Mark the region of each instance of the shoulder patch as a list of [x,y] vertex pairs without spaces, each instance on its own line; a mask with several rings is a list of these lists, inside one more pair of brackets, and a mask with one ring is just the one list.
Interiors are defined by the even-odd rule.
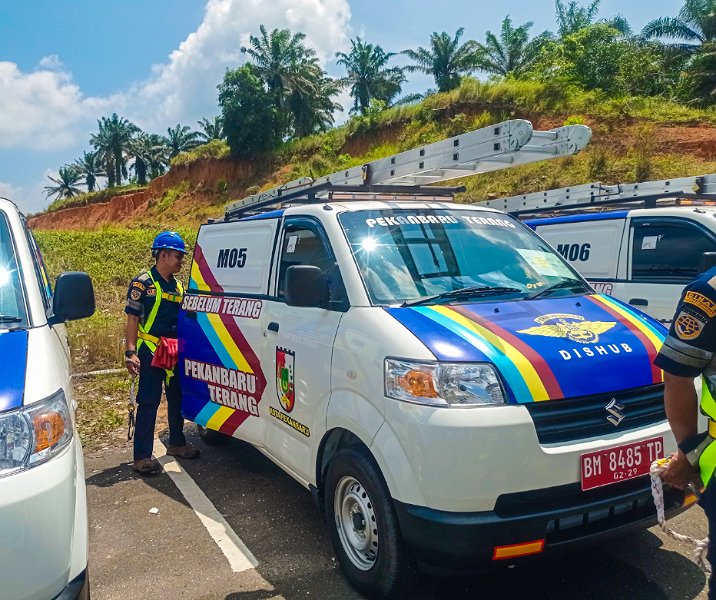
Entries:
[[146,285],[140,281],[136,280],[132,282],[132,287],[137,289],[141,291],[140,292],[145,290],[146,289]]
[[691,305],[697,308],[710,318],[714,317],[716,314],[716,303],[702,294],[693,291],[689,291],[685,294],[684,303]]
[[133,300],[138,301],[141,297],[141,295],[142,291],[133,286],[133,287],[130,293],[130,298]]
[[705,326],[704,322],[682,310],[674,322],[674,330],[679,339],[687,341],[692,340],[698,337]]

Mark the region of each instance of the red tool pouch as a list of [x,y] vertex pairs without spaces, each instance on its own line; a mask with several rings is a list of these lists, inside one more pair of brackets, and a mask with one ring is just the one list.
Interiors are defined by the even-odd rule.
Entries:
[[172,371],[178,362],[178,340],[174,338],[159,337],[159,344],[158,344],[150,366]]

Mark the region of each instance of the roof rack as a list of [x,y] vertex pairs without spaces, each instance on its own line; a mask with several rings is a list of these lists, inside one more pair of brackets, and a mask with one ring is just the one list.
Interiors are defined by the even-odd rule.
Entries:
[[705,175],[627,184],[605,185],[599,182],[485,201],[481,205],[502,210],[516,216],[540,215],[542,213],[560,214],[591,209],[634,207],[639,204],[649,208],[671,204],[702,204],[716,200],[716,174]]
[[431,186],[436,183],[548,159],[574,154],[584,148],[591,139],[591,130],[583,125],[566,126],[546,131],[533,131],[532,124],[525,120],[509,120],[500,123],[321,177],[315,180],[305,177],[253,195],[228,205],[225,210],[226,221],[290,203],[325,201],[335,193],[376,194],[423,196],[451,196],[463,188],[441,188]]

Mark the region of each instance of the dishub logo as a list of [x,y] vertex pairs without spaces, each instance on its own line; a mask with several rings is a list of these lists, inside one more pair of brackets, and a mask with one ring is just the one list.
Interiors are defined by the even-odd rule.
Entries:
[[609,413],[606,418],[610,423],[616,427],[621,423],[626,416],[624,412],[624,406],[618,403],[615,398],[611,398],[613,399],[605,406],[605,410]]
[[617,322],[591,321],[586,321],[583,316],[568,314],[546,314],[533,320],[540,326],[517,331],[519,333],[551,337],[566,338],[574,342],[585,344],[592,344],[599,342],[599,334],[604,333],[615,326]]
[[295,361],[295,353],[289,350],[277,347],[276,350],[276,391],[278,399],[284,411],[288,413],[292,411],[295,403],[295,373],[294,369]]

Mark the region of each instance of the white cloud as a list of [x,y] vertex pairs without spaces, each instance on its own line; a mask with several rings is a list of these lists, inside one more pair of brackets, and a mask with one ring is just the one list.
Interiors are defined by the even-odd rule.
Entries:
[[47,56],[41,63],[52,67],[51,71],[46,68],[29,73],[20,72],[16,64],[9,62],[0,62],[0,88],[2,92],[2,109],[0,113],[0,148],[17,148],[43,150],[62,148],[77,141],[78,125],[97,115],[106,107],[108,100],[85,97],[67,72],[55,70],[61,63]]
[[226,68],[234,68],[245,60],[239,49],[248,43],[249,35],[258,33],[261,23],[270,31],[274,28],[285,28],[306,34],[306,43],[316,50],[319,59],[324,65],[333,58],[336,51],[344,50],[348,44],[350,9],[347,0],[274,0],[270,3],[265,0],[208,0],[202,24],[181,43],[178,49],[172,52],[167,63],[153,66],[153,75],[149,80],[135,85],[128,95],[133,100],[126,116],[141,127],[149,130],[163,128],[178,123],[193,125],[201,117],[209,117],[219,113],[216,87],[221,81]]
[[39,65],[42,69],[49,70],[62,70],[64,66],[58,55],[54,54],[43,57],[40,61]]

